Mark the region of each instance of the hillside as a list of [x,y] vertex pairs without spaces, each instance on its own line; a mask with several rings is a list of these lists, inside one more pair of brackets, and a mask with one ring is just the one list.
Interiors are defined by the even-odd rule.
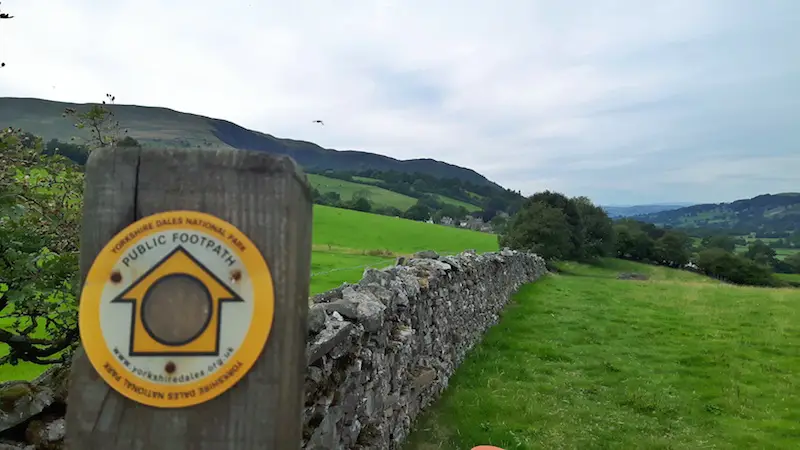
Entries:
[[640,215],[656,213],[664,211],[673,210],[693,205],[689,203],[676,204],[650,204],[626,206],[601,206],[611,218],[626,217],[630,217]]
[[686,229],[696,228],[727,230],[734,234],[745,235],[756,232],[756,237],[782,237],[791,232],[800,229],[800,193],[762,194],[750,199],[743,199],[728,203],[694,205],[673,210],[635,216],[636,220],[647,222],[662,226]]
[[323,176],[316,174],[307,174],[308,179],[310,184],[322,193],[330,192],[334,192],[340,195],[343,200],[351,200],[356,193],[366,192],[369,197],[369,201],[377,206],[389,206],[404,211],[411,207],[417,199],[370,184],[362,184]]
[[[490,181],[475,171],[432,159],[399,160],[385,156],[361,151],[326,149],[310,142],[278,138],[261,132],[250,130],[228,121],[180,112],[165,108],[130,105],[108,105],[122,125],[129,130],[129,134],[145,146],[157,146],[211,148],[228,147],[289,155],[307,170],[372,170],[427,174],[439,178],[453,178],[479,185],[500,189],[499,185]],[[77,134],[72,122],[61,117],[65,108],[85,109],[87,105],[28,98],[0,97],[0,126],[18,127],[49,140],[54,138],[65,142]]]

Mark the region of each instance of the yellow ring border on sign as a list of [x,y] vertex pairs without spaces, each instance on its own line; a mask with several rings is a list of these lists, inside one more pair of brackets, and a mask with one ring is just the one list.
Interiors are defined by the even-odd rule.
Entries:
[[[266,260],[253,242],[235,226],[210,214],[185,210],[175,210],[147,216],[129,225],[114,236],[99,253],[86,276],[79,304],[79,327],[82,344],[89,360],[97,372],[110,387],[131,400],[151,406],[163,408],[177,408],[191,406],[208,401],[222,394],[239,382],[249,371],[261,355],[269,336],[273,323],[275,294],[272,277]],[[216,235],[200,225],[185,223],[187,217],[201,220],[225,229],[227,235],[234,235],[245,247],[244,253],[236,245],[226,244],[239,256],[253,285],[253,313],[248,331],[241,345],[214,374],[198,381],[182,384],[157,384],[131,374],[114,356],[103,335],[100,320],[100,304],[105,286],[109,281],[114,266],[129,248],[148,236],[158,232],[176,229],[198,231],[208,235]],[[171,401],[168,394],[184,392],[206,386],[236,366],[239,361],[243,365],[212,391],[205,394],[196,393],[194,397],[181,396]],[[144,389],[163,392],[166,398],[160,399],[138,394],[125,386],[123,381],[118,381],[105,368],[106,362],[120,374]],[[153,228],[140,233],[115,252],[112,250],[120,240],[148,222],[153,222]],[[184,223],[155,226],[156,221],[182,217]]]

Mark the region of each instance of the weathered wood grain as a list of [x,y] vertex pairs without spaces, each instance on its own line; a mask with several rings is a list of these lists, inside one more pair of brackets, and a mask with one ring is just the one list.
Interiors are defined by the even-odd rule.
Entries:
[[182,209],[210,213],[233,224],[254,242],[270,265],[275,288],[275,312],[271,334],[264,351],[252,370],[230,390],[209,402],[188,408],[160,409],[141,405],[129,400],[107,387],[83,354],[77,356],[73,367],[67,416],[67,443],[72,450],[211,450],[298,449],[301,441],[301,414],[305,364],[306,319],[311,250],[312,207],[307,179],[290,158],[246,151],[204,151],[184,149],[115,149],[93,154],[87,165],[87,187],[82,238],[81,271],[84,276],[104,244],[116,233],[135,220],[159,212]]

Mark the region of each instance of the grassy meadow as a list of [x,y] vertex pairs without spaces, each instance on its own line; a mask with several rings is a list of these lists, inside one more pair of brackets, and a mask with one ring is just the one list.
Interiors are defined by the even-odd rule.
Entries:
[[[800,290],[733,287],[687,272],[608,259],[599,266],[564,264],[560,273],[521,288],[498,325],[491,329],[455,374],[441,400],[422,416],[406,446],[408,450],[467,449],[479,444],[491,444],[507,449],[623,449],[797,448],[800,433]],[[615,276],[624,270],[650,274],[649,281],[618,281]]]
[[[310,286],[310,293],[314,295],[339,286],[344,282],[358,282],[367,267],[382,268],[393,264],[397,256],[408,255],[421,250],[434,250],[446,254],[457,253],[467,249],[474,249],[479,252],[494,251],[498,249],[497,236],[489,234],[355,211],[315,205],[313,221],[313,245]],[[16,366],[0,366],[0,381],[20,379],[30,379],[40,374],[46,367],[29,363],[21,363]],[[7,351],[0,347],[0,355]]]
[[404,211],[411,207],[416,201],[416,199],[405,195],[382,188],[377,186],[357,183],[336,179],[314,174],[306,174],[311,185],[322,193],[329,192],[337,192],[343,200],[351,200],[355,193],[361,191],[368,191],[370,196],[369,199],[375,206],[391,206]]
[[[418,199],[380,187],[381,180],[365,177],[352,177],[360,183],[347,181],[316,174],[306,174],[311,185],[322,193],[331,192],[337,192],[343,200],[351,200],[355,192],[364,191],[369,192],[369,200],[373,205],[384,207],[390,206],[405,211],[416,203]],[[470,212],[480,210],[478,206],[455,199],[437,194],[436,197],[440,202],[457,206],[462,206]]]

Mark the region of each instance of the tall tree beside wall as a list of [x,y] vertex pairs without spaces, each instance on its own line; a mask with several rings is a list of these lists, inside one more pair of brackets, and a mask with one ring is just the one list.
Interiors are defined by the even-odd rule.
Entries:
[[520,210],[509,220],[499,241],[501,245],[536,252],[548,260],[568,259],[573,260],[588,260],[612,254],[614,247],[614,236],[612,222],[603,209],[595,205],[586,197],[569,198],[559,193],[547,191],[532,195],[527,199]]

